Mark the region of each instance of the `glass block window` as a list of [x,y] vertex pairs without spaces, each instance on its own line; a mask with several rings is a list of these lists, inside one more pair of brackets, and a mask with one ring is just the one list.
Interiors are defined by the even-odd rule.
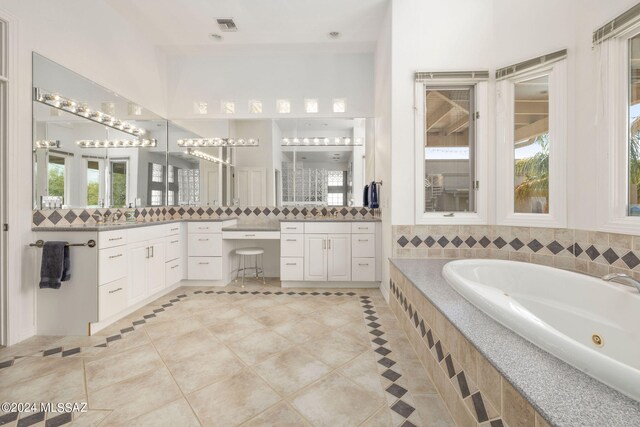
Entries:
[[169,191],[168,194],[168,199],[167,204],[170,206],[175,205],[175,191]]
[[198,203],[200,199],[199,190],[199,169],[178,169],[178,203],[181,204]]
[[175,169],[173,166],[169,166],[168,168],[167,177],[169,183],[174,183],[175,181]]
[[163,181],[163,165],[153,163],[152,166],[152,182],[162,183]]
[[154,206],[161,206],[162,204],[162,194],[163,194],[161,190],[152,190],[151,193],[151,205]]
[[343,186],[344,184],[344,172],[342,171],[328,171],[328,184],[330,187],[333,186]]
[[344,194],[342,193],[329,193],[328,196],[328,205],[333,206],[344,206]]

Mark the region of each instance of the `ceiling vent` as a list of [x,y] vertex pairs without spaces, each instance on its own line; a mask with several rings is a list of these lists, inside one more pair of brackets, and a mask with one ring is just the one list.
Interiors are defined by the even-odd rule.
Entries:
[[217,22],[221,31],[226,32],[233,32],[237,31],[237,27],[235,23],[232,18],[220,18],[215,20],[217,21]]

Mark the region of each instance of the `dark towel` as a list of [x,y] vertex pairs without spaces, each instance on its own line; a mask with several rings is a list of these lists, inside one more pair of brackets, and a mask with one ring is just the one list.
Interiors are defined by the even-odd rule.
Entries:
[[368,207],[369,203],[369,185],[365,185],[364,187],[363,196],[363,205],[364,207]]
[[55,241],[49,241],[44,244],[42,255],[40,288],[51,288],[56,289],[60,288],[62,281],[68,281],[70,278],[70,265],[69,248],[67,242]]
[[379,200],[377,184],[375,181],[370,184],[369,189],[369,208],[374,209],[378,209],[379,207]]

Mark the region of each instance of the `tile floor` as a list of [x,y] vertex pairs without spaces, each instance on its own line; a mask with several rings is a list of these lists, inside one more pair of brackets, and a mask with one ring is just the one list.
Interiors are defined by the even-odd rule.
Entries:
[[42,425],[161,426],[272,426],[454,426],[451,417],[421,365],[399,324],[378,290],[283,289],[273,280],[266,285],[249,284],[243,289],[233,284],[224,288],[181,287],[92,336],[34,337],[18,345],[0,350],[0,402],[86,402],[87,412],[11,412],[0,414],[0,425],[15,426]]

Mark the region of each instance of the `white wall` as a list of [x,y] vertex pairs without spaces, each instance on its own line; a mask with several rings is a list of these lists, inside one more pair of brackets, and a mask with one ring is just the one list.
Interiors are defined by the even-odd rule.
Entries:
[[15,343],[34,334],[35,290],[37,283],[34,249],[27,246],[33,239],[30,215],[26,215],[31,209],[31,53],[35,51],[87,77],[160,114],[166,114],[165,79],[166,61],[164,56],[133,27],[119,17],[110,7],[99,1],[59,0],[54,2],[31,0],[0,0],[0,17],[8,19],[16,31],[8,35],[17,38],[14,51],[9,52],[9,60],[14,62],[14,74],[10,76],[10,88],[17,96],[17,108],[9,108],[10,119],[15,119],[15,137],[9,140],[8,155],[9,222],[10,228],[8,239],[9,343]]
[[[264,50],[249,53],[235,54],[223,53],[217,54],[175,55],[169,57],[168,99],[170,117],[181,118],[195,117],[194,102],[208,102],[208,117],[255,118],[261,116],[248,113],[248,100],[253,99],[261,100],[263,104],[262,117],[276,117],[276,99],[287,99],[291,100],[291,113],[282,117],[318,116],[371,117],[373,113],[373,55],[369,53],[271,53]],[[319,113],[311,115],[304,113],[304,98],[319,98]],[[332,112],[332,98],[347,98],[347,113],[336,114]],[[235,101],[236,114],[222,114],[220,108],[221,100]]]

